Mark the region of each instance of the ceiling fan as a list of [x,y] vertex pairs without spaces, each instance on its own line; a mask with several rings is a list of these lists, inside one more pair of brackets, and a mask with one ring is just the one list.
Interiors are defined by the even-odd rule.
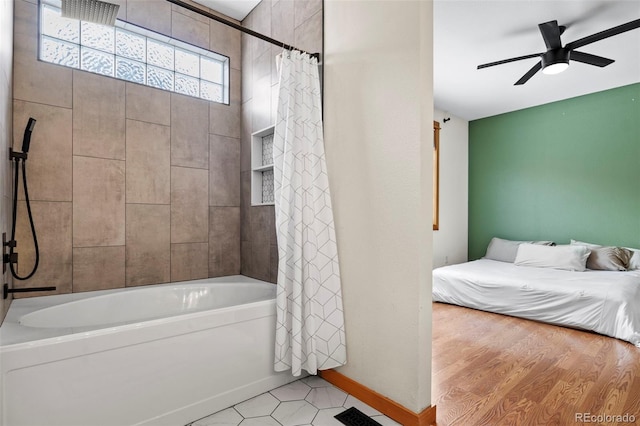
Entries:
[[611,64],[614,60],[574,50],[587,45],[640,27],[640,19],[632,21],[568,43],[563,47],[560,37],[567,28],[563,26],[559,26],[556,20],[538,24],[539,28],[547,48],[546,52],[522,56],[479,65],[476,69],[481,69],[516,61],[539,57],[540,61],[518,80],[514,85],[521,85],[525,83],[540,70],[546,74],[556,74],[568,68],[570,60],[600,67],[604,67]]

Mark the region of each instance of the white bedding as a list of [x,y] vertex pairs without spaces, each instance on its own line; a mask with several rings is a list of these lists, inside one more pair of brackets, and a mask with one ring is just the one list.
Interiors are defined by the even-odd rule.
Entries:
[[576,272],[544,268],[519,266],[509,263],[485,259],[438,268],[433,271],[433,300],[453,304],[560,325],[588,330],[627,341],[640,348],[640,271],[592,271]]

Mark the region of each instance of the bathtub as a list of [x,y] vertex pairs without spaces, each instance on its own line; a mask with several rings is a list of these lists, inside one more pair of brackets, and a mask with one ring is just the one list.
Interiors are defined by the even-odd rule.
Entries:
[[228,277],[125,289],[19,299],[13,301],[0,331],[0,364],[2,372],[2,426],[37,425],[59,426],[124,425],[182,425],[297,379],[288,373],[274,373],[273,368],[275,329],[275,285],[241,276]]

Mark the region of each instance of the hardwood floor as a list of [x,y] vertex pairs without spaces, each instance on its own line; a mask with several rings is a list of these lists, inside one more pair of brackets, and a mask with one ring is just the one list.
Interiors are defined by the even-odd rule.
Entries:
[[[594,424],[609,425],[640,424],[640,349],[627,342],[586,332],[440,303],[433,303],[433,363],[432,386],[433,403],[437,406],[437,426],[508,425],[565,425]],[[627,418],[599,418],[590,416],[623,416]]]

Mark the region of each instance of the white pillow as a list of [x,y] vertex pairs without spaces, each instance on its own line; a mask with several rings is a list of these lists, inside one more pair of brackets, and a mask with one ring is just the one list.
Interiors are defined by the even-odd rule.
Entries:
[[628,266],[628,270],[640,270],[640,249],[630,248],[626,248],[629,250],[633,253]]
[[489,244],[484,258],[499,261],[513,263],[515,259],[519,245],[523,243],[547,245],[553,245],[553,241],[514,241],[493,237]]
[[583,245],[571,245],[549,246],[530,244],[521,244],[518,249],[514,264],[520,266],[540,267],[574,271],[585,271],[585,265],[591,251],[589,248]]
[[582,245],[587,247],[591,249],[600,248],[604,246],[602,245],[585,242],[580,241],[571,239],[570,242],[571,245]]

